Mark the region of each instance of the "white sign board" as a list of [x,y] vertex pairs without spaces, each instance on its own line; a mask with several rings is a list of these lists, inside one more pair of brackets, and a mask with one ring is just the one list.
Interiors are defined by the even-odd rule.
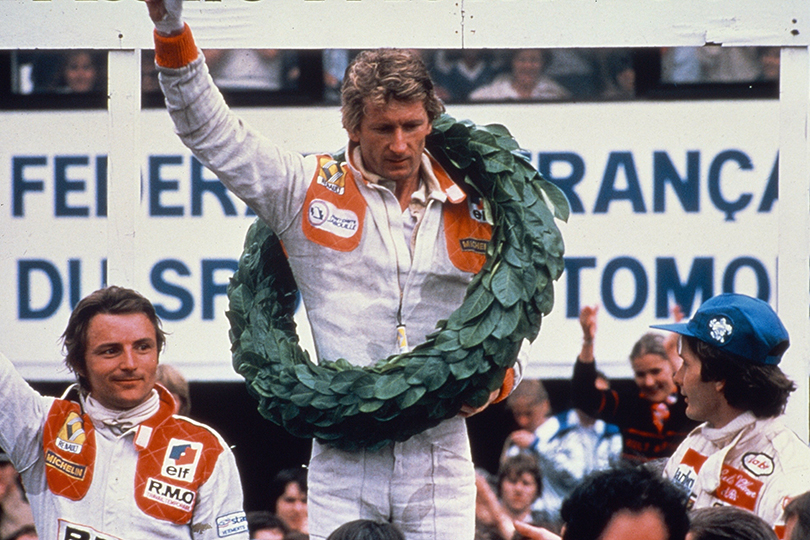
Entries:
[[[576,316],[581,305],[601,305],[596,350],[601,367],[612,376],[630,376],[626,358],[634,341],[654,323],[668,319],[667,311],[676,301],[692,312],[708,296],[732,289],[776,301],[776,216],[777,101],[736,102],[504,105],[451,107],[450,114],[482,123],[498,122],[508,126],[536,166],[565,190],[572,204],[572,218],[562,228],[566,246],[567,270],[556,286],[555,309],[544,321],[528,373],[541,377],[568,377],[582,337]],[[87,113],[11,113],[0,116],[0,131],[15,134],[0,147],[0,205],[0,289],[7,292],[0,306],[0,344],[25,377],[43,380],[69,378],[61,365],[58,340],[73,304],[103,283],[108,233],[105,186],[108,125],[105,111]],[[142,203],[135,219],[135,286],[156,303],[170,336],[163,360],[176,365],[192,380],[237,379],[230,366],[225,289],[241,252],[245,232],[253,219],[242,203],[223,189],[211,172],[201,167],[175,136],[165,110],[142,112]],[[305,153],[338,150],[346,143],[337,108],[240,110],[248,122],[283,145]]]

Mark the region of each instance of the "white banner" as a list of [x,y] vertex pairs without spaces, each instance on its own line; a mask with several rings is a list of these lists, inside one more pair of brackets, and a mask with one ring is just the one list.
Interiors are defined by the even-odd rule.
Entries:
[[[213,48],[370,48],[384,46],[435,48],[486,47],[490,48],[533,47],[626,47],[730,45],[771,45],[806,46],[810,37],[810,5],[804,0],[654,0],[612,0],[606,3],[587,0],[185,0],[184,13],[202,46]],[[151,26],[142,0],[1,0],[0,5],[0,48],[77,48],[128,49],[152,47]]]
[[[600,304],[596,351],[599,364],[611,377],[630,377],[627,356],[635,340],[652,324],[668,319],[667,312],[677,301],[690,313],[708,296],[730,290],[757,295],[775,304],[777,237],[776,194],[778,133],[776,101],[506,105],[452,107],[449,111],[455,118],[507,125],[534,163],[565,190],[574,209],[568,224],[561,224],[566,245],[566,272],[557,285],[554,312],[545,320],[531,359],[530,376],[568,378],[582,338],[576,314],[583,305]],[[7,291],[0,305],[0,348],[26,377],[45,381],[70,378],[62,365],[58,338],[76,301],[103,283],[108,236],[107,209],[106,176],[109,129],[106,111],[76,112],[3,113],[0,117],[0,132],[6,134],[0,153],[0,249],[0,289]],[[163,360],[179,367],[191,380],[236,380],[230,364],[225,288],[240,254],[245,233],[253,218],[242,203],[224,190],[210,171],[203,169],[177,139],[165,111],[143,111],[142,203],[135,225],[136,286],[156,304],[170,334]],[[306,153],[338,150],[346,143],[337,108],[240,110],[246,120],[284,146]]]

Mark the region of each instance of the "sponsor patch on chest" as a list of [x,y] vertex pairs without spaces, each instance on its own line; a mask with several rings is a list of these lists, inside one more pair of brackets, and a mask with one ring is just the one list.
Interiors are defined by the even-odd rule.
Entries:
[[191,482],[194,478],[197,466],[202,453],[203,447],[202,443],[172,438],[166,450],[161,469],[161,474],[165,477],[170,478],[184,482]]
[[774,462],[771,457],[763,453],[746,453],[742,459],[743,468],[747,471],[756,476],[770,476],[774,471]]
[[322,164],[318,172],[317,183],[332,192],[338,195],[343,195],[345,191],[345,176],[341,169],[340,164],[333,159]]
[[307,218],[309,222],[313,227],[335,235],[342,238],[349,238],[354,236],[359,230],[359,222],[357,214],[351,210],[338,208],[330,202],[322,199],[314,199],[310,203],[307,209]]
[[88,526],[72,523],[59,518],[58,525],[58,534],[57,538],[60,540],[121,540],[119,537],[104,533]]
[[67,417],[64,423],[58,432],[55,441],[56,446],[61,450],[75,454],[81,453],[82,448],[86,440],[86,435],[82,418],[76,412],[70,412]]
[[196,495],[195,491],[183,487],[177,486],[155,478],[151,477],[147,479],[143,496],[147,499],[152,500],[161,504],[177,508],[185,512],[190,512],[192,511]]
[[70,461],[62,458],[51,450],[47,450],[45,454],[45,462],[47,466],[51,467],[72,478],[79,480],[83,480],[87,470],[86,466],[76,463]]

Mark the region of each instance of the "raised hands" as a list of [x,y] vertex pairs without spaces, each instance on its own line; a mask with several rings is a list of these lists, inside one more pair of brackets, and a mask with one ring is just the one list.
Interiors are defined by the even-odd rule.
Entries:
[[176,35],[182,32],[184,28],[184,23],[182,17],[182,0],[145,0],[149,15],[153,22],[158,33],[167,36]]

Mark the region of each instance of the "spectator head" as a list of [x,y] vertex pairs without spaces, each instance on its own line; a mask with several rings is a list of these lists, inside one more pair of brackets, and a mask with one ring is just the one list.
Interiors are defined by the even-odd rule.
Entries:
[[[742,411],[750,411],[759,418],[779,416],[784,410],[789,396],[796,387],[777,366],[789,345],[788,333],[775,311],[764,301],[740,294],[726,293],[714,297],[703,303],[689,322],[654,326],[681,334],[680,352],[685,362],[678,372],[679,382],[684,389],[689,380],[690,358],[699,365],[690,367],[698,371],[700,380],[706,383],[713,382],[729,406]],[[698,420],[708,420],[695,415],[706,416],[709,411],[697,411],[702,404],[691,398],[687,414]]]
[[535,500],[542,495],[542,475],[539,465],[535,458],[527,454],[518,454],[506,459],[500,468],[497,480],[497,494],[502,504],[510,514],[517,515],[528,513]]
[[349,133],[358,132],[368,106],[383,108],[394,101],[407,103],[420,102],[424,104],[428,119],[432,123],[444,110],[444,106],[435,94],[434,86],[424,62],[414,51],[387,48],[361,52],[348,67],[342,83],[341,98],[341,107],[343,126]]
[[649,540],[684,540],[690,525],[686,509],[687,498],[685,494],[671,482],[646,469],[626,467],[599,471],[586,477],[563,502],[561,516],[564,523],[562,540],[616,540],[629,538],[628,531],[633,531],[634,537]]
[[87,50],[71,50],[64,55],[57,85],[63,90],[70,93],[86,93],[100,90],[100,73],[101,69],[98,54]]
[[511,60],[511,67],[512,77],[518,85],[533,86],[539,79],[547,63],[549,54],[548,51],[541,49],[518,49],[513,52]]
[[390,523],[364,519],[360,519],[343,524],[330,534],[326,540],[405,540],[404,534],[394,525]]
[[276,476],[271,484],[270,495],[271,505],[275,514],[284,521],[291,530],[306,532],[308,519],[307,502],[307,482],[306,469],[302,467],[282,469]]
[[188,382],[178,369],[168,364],[160,364],[157,369],[157,382],[164,386],[173,396],[175,400],[175,414],[179,414],[185,416],[189,416],[191,409],[191,400]]
[[697,509],[690,514],[690,528],[686,540],[778,540],[774,530],[762,519],[751,512],[733,506],[719,506]]
[[289,529],[282,519],[267,511],[255,511],[246,513],[249,535],[250,540],[284,540],[285,535],[289,532]]
[[551,410],[548,394],[542,382],[538,379],[524,379],[507,398],[506,403],[520,429],[533,431],[543,423],[549,415]]
[[784,540],[805,540],[810,538],[810,491],[792,499],[785,508],[785,529]]
[[62,338],[66,364],[69,370],[75,374],[80,385],[84,391],[91,392],[90,384],[86,375],[86,361],[88,330],[91,320],[97,315],[121,315],[142,314],[146,316],[153,325],[158,352],[162,351],[165,341],[165,334],[161,327],[161,323],[151,302],[136,291],[116,286],[110,286],[94,292],[81,300],[73,310]]
[[634,345],[630,354],[630,360],[634,375],[634,380],[642,396],[649,401],[656,403],[664,402],[669,396],[678,390],[672,379],[675,371],[666,349],[664,336],[656,333],[646,333]]

